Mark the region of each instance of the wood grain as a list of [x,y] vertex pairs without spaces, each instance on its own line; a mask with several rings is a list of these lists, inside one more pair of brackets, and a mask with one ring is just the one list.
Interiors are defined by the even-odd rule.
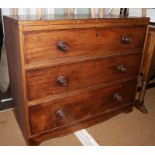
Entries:
[[138,99],[136,103],[136,107],[140,110],[145,113],[149,112],[148,111],[145,106],[144,103],[145,96],[147,85],[149,82],[151,78],[155,77],[155,28],[154,26],[150,26],[150,28],[148,30],[148,36],[147,34],[146,42],[144,50],[144,54],[142,64],[140,71],[142,76],[142,88],[139,94],[139,95]]
[[[12,96],[16,106],[16,112],[19,124],[26,141],[28,145],[37,145],[44,140],[57,136],[61,136],[74,131],[93,125],[109,118],[121,112],[127,112],[133,109],[133,102],[135,97],[137,81],[142,54],[143,47],[145,40],[149,18],[145,18],[110,16],[111,17],[103,16],[103,18],[98,16],[92,17],[89,15],[43,15],[41,19],[37,16],[4,16],[4,21],[10,79]],[[143,53],[143,57],[146,54],[144,49]]]
[[[77,56],[88,55],[108,55],[119,52],[124,52],[128,50],[138,49],[143,47],[146,30],[145,27],[120,27],[116,28],[115,27],[111,28],[100,28],[80,29],[64,30],[36,32],[26,33],[24,38],[25,46],[25,51],[26,63],[44,62],[45,61],[50,60],[69,58]],[[68,47],[68,50],[64,52],[57,47],[57,42],[62,41],[66,43]],[[129,44],[123,44],[120,39],[124,36],[132,38],[132,42]]]
[[[30,118],[31,130],[32,134],[36,134],[36,133],[45,131],[46,130],[53,129],[60,126],[67,125],[74,123],[74,122],[82,120],[87,119],[96,115],[102,113],[112,112],[115,108],[119,107],[123,104],[133,103],[132,102],[134,97],[135,89],[135,85],[136,81],[128,82],[124,84],[117,85],[113,85],[112,87],[98,89],[98,90],[90,92],[76,96],[73,96],[68,98],[57,100],[56,101],[44,104],[41,104],[37,106],[30,107],[29,111],[30,113]],[[60,110],[61,110],[63,111],[65,115],[62,119],[57,116],[57,112]],[[118,101],[113,97],[116,93],[120,95],[122,97],[122,101]]]
[[18,27],[18,23],[17,22],[13,22],[7,18],[4,17],[5,36],[6,40],[7,57],[9,68],[10,85],[11,91],[11,96],[13,99],[13,100],[15,107],[18,121],[21,129],[25,138],[29,137],[29,127],[27,107],[26,101],[27,103],[27,97],[25,87],[25,73],[24,75],[25,70],[23,69],[24,65],[24,60],[22,50],[22,44],[19,43],[23,42],[22,39],[20,31],[20,27]]
[[[28,71],[27,74],[27,82],[28,96],[29,100],[32,100],[38,98],[45,97],[49,95],[51,95],[72,91],[78,89],[86,88],[86,87],[102,83],[105,83],[119,80],[131,77],[137,76],[140,64],[141,58],[141,53],[137,53],[139,54],[133,54],[122,56],[113,57],[109,58],[96,60],[92,61],[86,61],[78,63],[47,68],[36,70]],[[64,76],[66,81],[67,81],[67,85],[63,87],[58,84],[57,80],[59,76]],[[122,72],[117,68],[121,65],[126,68],[126,72]]]
[[149,21],[149,18],[143,17],[134,17],[112,16],[106,17],[108,16],[103,16],[103,18],[98,17],[92,18],[91,15],[80,15],[82,14],[76,15],[59,15],[56,14],[52,15],[46,15],[42,16],[42,20],[36,16],[13,16],[5,17],[13,21],[17,21],[19,25],[23,26],[23,31],[26,32],[34,31],[47,30],[62,29],[77,28],[81,28],[100,27],[105,27],[110,26],[108,27],[121,26],[147,26]]
[[27,145],[38,145],[42,142],[49,139],[57,137],[65,136],[66,135],[74,132],[79,130],[87,128],[98,123],[100,123],[109,119],[119,114],[125,112],[123,113],[128,113],[132,111],[133,110],[133,106],[132,104],[128,104],[128,105],[121,106],[121,108],[117,108],[116,110],[111,113],[103,113],[99,115],[95,116],[97,117],[92,117],[88,119],[84,120],[82,120],[76,124],[73,124],[69,126],[62,126],[58,128],[55,130],[49,130],[45,132],[36,134],[31,136],[28,140],[27,143]]

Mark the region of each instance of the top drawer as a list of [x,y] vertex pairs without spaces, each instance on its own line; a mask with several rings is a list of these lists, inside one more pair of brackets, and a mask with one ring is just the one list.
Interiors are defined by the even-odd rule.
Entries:
[[24,45],[26,62],[27,64],[32,63],[47,61],[58,59],[62,59],[72,57],[87,55],[110,55],[123,52],[129,50],[142,48],[143,46],[144,41],[145,37],[146,29],[145,27],[112,27],[110,28],[90,28],[61,30],[43,31],[32,32],[28,32],[24,34]]

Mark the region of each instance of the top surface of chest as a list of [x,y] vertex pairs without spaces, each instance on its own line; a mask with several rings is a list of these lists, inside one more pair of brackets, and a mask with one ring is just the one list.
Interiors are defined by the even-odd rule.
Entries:
[[[134,17],[116,16],[105,16],[99,17],[101,16],[81,15],[60,15],[54,14],[56,15],[44,15],[40,17],[38,16],[33,15],[23,16],[4,16],[4,17],[14,21],[18,22],[18,24],[23,26],[48,25],[55,25],[74,24],[78,25],[85,24],[94,24],[94,26],[97,25],[95,26],[102,24],[112,26],[123,24],[123,23],[129,25],[147,25],[149,21],[149,18],[143,17]],[[116,25],[113,25],[114,24]]]

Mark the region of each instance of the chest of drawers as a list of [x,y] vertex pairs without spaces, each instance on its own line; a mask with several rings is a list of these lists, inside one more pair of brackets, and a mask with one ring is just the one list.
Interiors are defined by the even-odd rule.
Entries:
[[132,110],[136,91],[137,79],[139,74],[139,70],[143,53],[143,48],[149,20],[148,18],[137,18],[113,17],[97,18],[99,17],[91,18],[90,16],[82,15],[70,16],[52,15],[50,16],[44,16],[41,20],[33,16],[14,16],[10,17],[4,16],[5,33],[6,39],[7,53],[9,68],[11,90],[13,99],[15,106],[18,121],[26,141],[30,145],[36,145],[44,140],[58,136],[62,136],[68,133],[87,127],[105,120],[121,112],[125,112]]

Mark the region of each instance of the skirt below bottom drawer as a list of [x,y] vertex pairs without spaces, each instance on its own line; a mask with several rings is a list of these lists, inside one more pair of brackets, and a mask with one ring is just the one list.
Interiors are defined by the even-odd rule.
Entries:
[[122,106],[133,102],[134,97],[135,93],[136,84],[136,80],[132,80],[134,81],[129,81],[124,83],[118,84],[105,88],[100,88],[96,90],[92,90],[76,95],[65,98],[58,99],[47,103],[43,103],[38,105],[32,106],[29,107],[30,121],[31,133],[34,134],[41,133],[51,129],[57,128],[66,125],[70,125],[78,122],[79,121],[87,119],[102,113],[106,113],[111,112]]

